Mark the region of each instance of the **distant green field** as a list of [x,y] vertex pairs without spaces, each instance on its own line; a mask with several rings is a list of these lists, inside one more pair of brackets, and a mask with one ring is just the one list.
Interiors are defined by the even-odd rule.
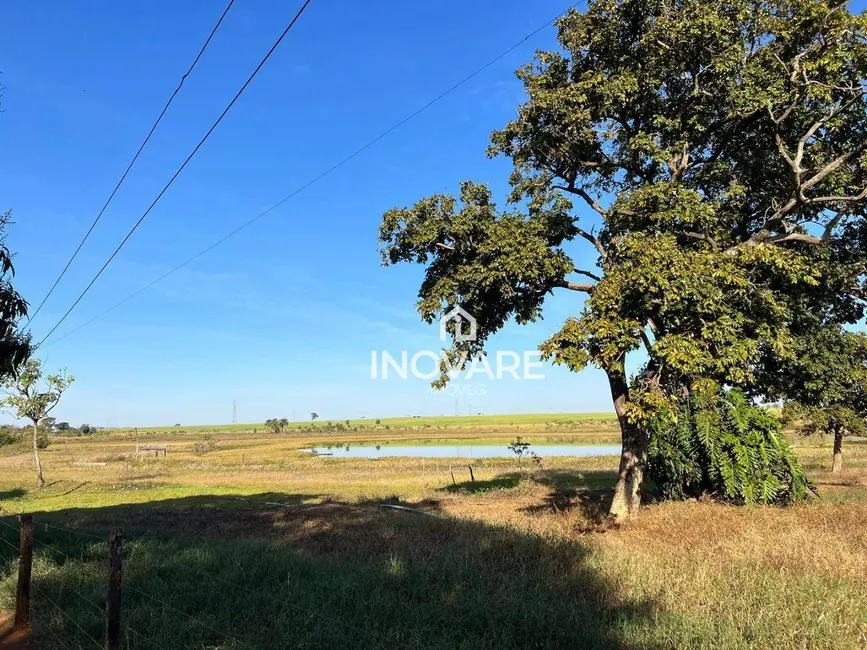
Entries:
[[[378,426],[394,428],[445,427],[537,426],[614,420],[616,416],[611,412],[594,413],[513,414],[497,415],[439,416],[381,418]],[[264,430],[264,423],[250,423],[230,425],[221,424],[209,425],[187,425],[182,423],[179,427],[170,426],[154,427],[139,427],[138,431],[144,433],[168,432],[179,429],[189,432],[241,432],[255,429]],[[308,421],[290,421],[289,429],[304,427],[323,427],[329,424],[346,423],[346,420],[323,417],[314,422]],[[349,419],[349,426],[363,428],[377,426],[375,418]],[[129,430],[128,426],[120,430]]]

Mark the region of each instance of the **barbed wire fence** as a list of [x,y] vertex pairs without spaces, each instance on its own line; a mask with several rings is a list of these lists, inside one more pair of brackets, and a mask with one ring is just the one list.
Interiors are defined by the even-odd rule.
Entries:
[[[2,514],[0,518],[0,533],[11,531],[20,539],[19,547],[0,534],[0,560],[9,565],[17,563],[18,573],[15,617],[12,628],[24,629],[32,627],[34,635],[50,637],[57,647],[105,648],[109,650],[128,648],[157,647],[157,641],[144,631],[122,621],[121,594],[134,594],[137,600],[151,603],[154,610],[169,612],[213,635],[208,641],[216,639],[232,648],[254,648],[262,646],[241,640],[229,630],[218,627],[150,592],[132,584],[141,573],[137,570],[122,578],[120,562],[123,536],[119,528],[113,528],[104,536],[34,519],[32,515]],[[60,559],[74,569],[86,564],[95,575],[96,563],[102,563],[105,571],[105,586],[95,590],[74,586],[65,578],[58,584],[46,580],[50,573],[45,566],[45,554]],[[167,558],[160,558],[159,567],[183,570],[205,579],[212,585],[240,591],[258,599],[263,599],[263,592],[236,580],[227,580],[209,571]],[[305,607],[284,598],[266,597],[280,608],[298,614],[305,623],[315,619],[366,635],[371,631],[317,609]],[[88,543],[77,556],[67,553],[40,536],[51,530],[77,536]],[[159,535],[147,530],[142,534],[127,538],[128,542],[159,540]],[[115,569],[118,575],[116,589],[112,589],[111,575]],[[64,638],[69,630],[75,630],[76,639]],[[325,607],[339,596],[339,591],[325,602]],[[137,566],[126,557],[126,567]],[[113,552],[117,557],[118,567],[113,566]],[[38,561],[33,572],[33,558]],[[16,527],[10,520],[20,522]]]

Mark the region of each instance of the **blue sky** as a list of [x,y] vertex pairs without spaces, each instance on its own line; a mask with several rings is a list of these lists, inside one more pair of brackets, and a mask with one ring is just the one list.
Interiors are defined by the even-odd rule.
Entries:
[[[523,93],[512,72],[537,50],[555,46],[551,27],[317,184],[298,195],[248,229],[119,308],[41,352],[49,369],[65,367],[78,379],[56,413],[59,420],[113,426],[230,422],[235,398],[240,422],[319,413],[324,419],[455,413],[455,394],[432,394],[426,382],[370,379],[370,350],[439,350],[438,328],[421,324],[414,308],[422,268],[381,268],[375,240],[382,212],[436,192],[454,191],[462,178],[490,183],[502,200],[509,167],[507,160],[489,161],[484,154],[489,134],[513,116]],[[565,1],[442,0],[436,3],[315,0],[253,84],[129,243],[55,335],[56,339],[115,304],[315,177],[565,9]],[[16,255],[16,288],[37,305],[75,247],[222,10],[223,2],[52,2],[6,4],[0,29],[2,82],[0,208],[14,210],[8,243]],[[33,324],[37,341],[56,322],[234,94],[291,17],[296,7],[274,0],[239,0],[72,268]],[[542,381],[473,381],[474,388],[455,387],[460,413],[542,412],[612,410],[604,375],[592,369],[576,375],[547,365]],[[492,341],[492,349],[532,350],[582,305],[580,295],[554,296],[542,322],[526,327],[511,325]],[[592,252],[578,244],[577,261],[592,259]]]

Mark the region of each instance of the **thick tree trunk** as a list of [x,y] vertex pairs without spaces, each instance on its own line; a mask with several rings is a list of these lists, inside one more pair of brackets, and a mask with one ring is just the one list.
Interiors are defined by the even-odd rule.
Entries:
[[620,426],[622,439],[622,449],[617,481],[608,517],[614,523],[621,523],[637,514],[641,503],[643,487],[643,475],[647,454],[647,442],[645,434],[626,419],[626,405],[629,398],[627,381],[623,369],[619,369],[607,372],[614,406]]
[[832,472],[837,473],[842,470],[843,462],[842,449],[843,435],[843,431],[836,431],[834,436]]
[[42,469],[39,455],[38,442],[38,425],[34,422],[33,429],[33,437],[32,441],[33,445],[33,449],[37,478],[37,487],[40,489],[44,487],[45,483],[42,472]]

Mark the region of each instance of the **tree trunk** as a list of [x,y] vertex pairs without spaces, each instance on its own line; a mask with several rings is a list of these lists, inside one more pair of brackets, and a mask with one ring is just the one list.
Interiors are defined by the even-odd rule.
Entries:
[[627,379],[624,372],[622,368],[607,371],[614,406],[620,426],[622,439],[622,449],[617,481],[608,517],[612,523],[621,523],[637,514],[640,506],[643,488],[643,474],[647,456],[647,439],[643,432],[626,419],[626,405],[629,399]]
[[32,439],[37,478],[37,487],[40,489],[44,487],[45,483],[42,472],[42,469],[39,455],[38,440],[38,424],[34,422],[33,427],[33,439]]
[[843,431],[836,431],[834,436],[832,472],[837,473],[842,470],[843,460],[842,453]]

